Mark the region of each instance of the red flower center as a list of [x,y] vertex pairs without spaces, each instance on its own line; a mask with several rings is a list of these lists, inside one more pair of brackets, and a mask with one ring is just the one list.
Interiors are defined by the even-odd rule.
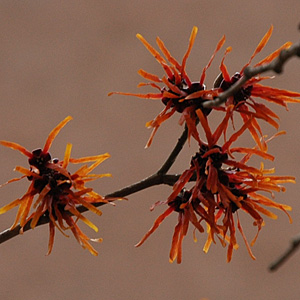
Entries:
[[[170,100],[172,104],[171,107],[175,107],[177,112],[181,113],[183,112],[185,108],[193,106],[195,110],[200,109],[204,112],[205,115],[208,115],[211,111],[211,109],[203,109],[202,104],[206,100],[200,97],[192,99],[181,101],[183,99],[187,96],[191,94],[205,89],[205,86],[200,84],[199,82],[193,82],[189,87],[186,83],[184,79],[182,79],[181,83],[176,85],[179,89],[184,93],[182,95],[178,94],[173,91],[169,89],[166,89],[166,87],[162,88],[161,92],[167,91],[172,94],[173,94],[179,97],[177,98],[162,97],[162,101],[166,106]],[[175,85],[174,81],[168,80],[174,85]]]
[[[246,100],[251,96],[251,92],[253,87],[254,86],[250,85],[246,87],[243,87],[239,90],[233,95],[234,101],[234,105],[238,105],[237,104]],[[220,85],[220,88],[224,91],[225,91],[229,88],[236,82],[241,78],[241,77],[240,73],[236,72],[231,78],[230,81],[226,81],[223,79]]]
[[31,181],[34,181],[34,187],[39,194],[47,185],[50,189],[49,194],[55,197],[63,194],[64,190],[69,189],[72,185],[69,178],[64,175],[54,168],[51,168],[56,165],[60,168],[59,160],[55,158],[56,159],[51,160],[51,156],[48,152],[46,153],[43,152],[42,149],[37,149],[32,152],[32,157],[28,159],[30,166],[30,170],[40,176],[38,177],[30,176],[26,177]]

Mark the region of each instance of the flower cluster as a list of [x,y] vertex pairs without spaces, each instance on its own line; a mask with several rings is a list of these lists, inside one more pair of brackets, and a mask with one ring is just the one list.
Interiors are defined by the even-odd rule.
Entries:
[[[278,121],[279,117],[272,110],[262,103],[255,101],[254,96],[282,106],[287,109],[287,103],[292,102],[299,102],[299,99],[295,99],[295,97],[300,97],[300,93],[284,90],[262,85],[258,82],[273,78],[268,76],[256,76],[247,81],[247,83],[238,91],[226,100],[225,106],[234,105],[234,111],[238,112],[245,123],[251,118],[252,118],[249,130],[252,136],[262,150],[264,146],[260,141],[263,136],[260,126],[256,119],[262,119],[277,129],[279,128]],[[225,57],[232,49],[231,46],[227,48],[220,65],[221,75],[219,78],[217,86],[219,92],[225,91],[241,78],[243,77],[245,69],[249,66],[255,56],[264,48],[272,34],[273,26],[271,26],[269,30],[265,35],[253,53],[248,63],[243,66],[240,72],[236,72],[233,76],[229,75],[227,68],[224,63]],[[291,46],[292,42],[287,42],[278,49],[253,66],[256,67],[261,66],[264,64],[272,62],[279,55],[282,50],[287,49]]]
[[[170,53],[160,39],[155,40],[164,57],[147,42],[139,33],[138,38],[164,69],[166,75],[161,78],[140,69],[138,73],[150,82],[139,84],[139,87],[149,85],[158,90],[158,93],[137,94],[133,93],[114,92],[109,94],[119,94],[161,100],[165,107],[161,113],[153,120],[147,123],[146,127],[152,127],[153,131],[146,146],[150,146],[154,135],[161,124],[176,112],[181,114],[179,123],[187,126],[189,139],[193,138],[199,146],[199,151],[192,157],[189,168],[183,172],[178,181],[174,184],[172,193],[166,201],[158,201],[152,208],[159,204],[165,204],[169,207],[157,218],[152,227],[136,246],[142,245],[149,236],[156,230],[165,218],[174,212],[179,213],[178,222],[175,227],[170,254],[171,263],[176,259],[179,264],[182,259],[182,241],[187,233],[190,222],[202,234],[206,226],[207,237],[203,250],[207,252],[211,244],[218,238],[223,246],[228,245],[227,252],[227,261],[231,261],[233,250],[238,247],[236,236],[236,222],[251,258],[255,258],[243,231],[239,218],[239,211],[244,211],[252,217],[259,232],[264,222],[262,214],[274,219],[277,217],[268,207],[281,210],[287,214],[291,223],[291,217],[286,212],[292,208],[287,205],[277,203],[273,200],[274,192],[284,191],[282,183],[295,182],[295,178],[291,176],[274,176],[274,169],[264,169],[263,162],[259,168],[248,165],[249,159],[254,156],[273,161],[274,157],[267,152],[267,142],[273,138],[266,139],[259,124],[261,120],[267,122],[278,130],[278,116],[269,107],[254,98],[258,98],[287,107],[287,102],[299,102],[300,93],[292,92],[264,86],[259,82],[271,78],[258,75],[248,80],[242,87],[226,100],[223,106],[207,108],[204,104],[216,98],[244,76],[245,68],[249,66],[256,55],[264,48],[272,33],[272,25],[255,50],[248,63],[237,73],[231,77],[224,62],[226,56],[232,49],[228,46],[221,61],[220,68],[221,72],[211,89],[207,89],[204,83],[206,72],[214,58],[225,42],[225,37],[221,38],[208,63],[203,69],[199,82],[192,82],[186,72],[186,63],[196,36],[197,28],[193,28],[190,38],[188,48],[180,64]],[[238,147],[231,146],[246,130],[250,132],[255,142],[254,148]],[[225,116],[212,132],[209,125],[208,118],[213,110],[225,112]],[[233,126],[234,133],[227,139],[227,131],[229,122],[237,113],[242,117],[243,125],[237,129]],[[288,42],[253,67],[257,67],[271,62],[280,55],[281,50],[289,48],[292,44]],[[197,126],[199,122],[206,136],[201,138]],[[187,188],[187,183],[191,181],[195,182],[192,188]],[[243,155],[241,159],[234,158],[235,152]],[[221,136],[225,137],[223,145],[218,142]],[[257,238],[257,234],[251,243],[252,246]],[[279,135],[283,132],[277,132],[274,137]]]
[[[141,69],[137,72],[148,82],[139,83],[138,87],[150,86],[155,89],[155,93],[137,93],[113,92],[108,95],[118,94],[158,100],[163,104],[163,110],[152,120],[145,125],[153,130],[145,147],[150,146],[160,125],[176,113],[180,114],[179,123],[187,128],[185,139],[196,143],[199,149],[192,157],[187,168],[174,184],[170,196],[164,201],[157,201],[152,208],[162,204],[167,206],[166,210],[156,219],[153,225],[136,246],[141,246],[169,215],[173,213],[178,214],[178,221],[174,230],[169,258],[171,263],[176,259],[179,264],[182,260],[182,243],[191,222],[194,228],[194,240],[196,240],[196,231],[207,234],[203,249],[206,253],[212,244],[219,240],[223,247],[227,247],[227,262],[232,259],[233,250],[238,248],[236,230],[240,233],[250,256],[255,259],[251,249],[264,223],[262,215],[277,219],[273,209],[281,210],[292,220],[288,212],[292,207],[274,201],[274,192],[282,192],[286,189],[280,184],[296,182],[294,176],[277,176],[274,169],[265,169],[263,161],[258,168],[248,163],[252,156],[265,160],[273,161],[275,157],[268,152],[267,142],[285,132],[278,131],[269,139],[264,135],[260,124],[263,121],[278,130],[278,115],[267,106],[271,102],[287,108],[287,103],[299,103],[300,93],[284,90],[262,85],[263,81],[271,78],[259,74],[250,78],[246,74],[255,56],[263,50],[272,34],[272,25],[256,48],[248,62],[240,70],[231,76],[225,64],[225,58],[233,49],[228,46],[220,62],[220,73],[211,88],[207,88],[205,84],[206,72],[225,42],[225,35],[221,38],[207,64],[202,70],[199,81],[192,81],[187,74],[186,65],[198,31],[197,26],[192,29],[187,50],[180,63],[173,57],[161,39],[157,37],[156,42],[160,52],[150,45],[142,35],[138,34],[138,38],[163,69],[164,75],[158,76]],[[77,223],[80,220],[97,232],[98,228],[81,213],[87,210],[101,216],[101,211],[96,207],[117,199],[100,196],[92,188],[86,187],[86,183],[111,174],[90,174],[96,167],[109,157],[109,153],[75,159],[71,157],[72,144],[67,144],[63,160],[51,157],[49,150],[60,130],[73,118],[67,117],[50,132],[43,148],[30,151],[15,142],[0,141],[2,145],[18,151],[28,158],[29,169],[19,166],[15,168],[23,176],[7,181],[11,183],[26,178],[30,183],[28,190],[22,197],[0,208],[0,215],[18,206],[17,214],[11,228],[21,233],[42,223],[44,218],[49,224],[49,235],[48,254],[52,252],[56,228],[66,237],[69,229],[81,246],[94,255],[98,254],[89,241],[101,242],[101,239],[91,239],[82,232]],[[239,217],[240,212],[248,213],[257,229],[257,233],[250,244],[246,238]],[[261,73],[261,67],[272,62],[280,56],[281,51],[290,48],[292,43],[288,42],[253,66]],[[232,145],[247,131],[252,136],[254,144],[252,148]],[[222,115],[221,120],[211,128],[209,118],[216,112]],[[67,168],[69,164],[84,164],[76,172],[70,173]],[[124,195],[124,190],[129,194],[136,191],[136,186],[130,191],[130,186],[111,195]],[[236,126],[235,115],[239,115],[241,119],[240,126]],[[156,175],[165,176],[167,171],[163,171],[165,164]],[[223,95],[226,102],[216,105],[216,99],[221,100]],[[175,161],[174,154],[180,140],[170,156]],[[231,135],[227,132],[232,123]]]
[[[57,125],[50,133],[43,148],[30,151],[16,143],[5,141],[0,141],[1,145],[17,150],[28,157],[30,169],[18,166],[15,169],[24,175],[19,178],[14,178],[6,183],[10,183],[21,179],[26,178],[31,182],[27,192],[20,198],[0,208],[0,215],[17,206],[19,207],[16,217],[11,229],[13,229],[20,223],[21,233],[25,225],[29,223],[31,228],[35,228],[39,220],[43,216],[49,217],[49,236],[48,255],[52,250],[54,241],[55,227],[66,236],[65,231],[71,230],[74,236],[83,248],[88,249],[93,256],[99,254],[88,241],[101,242],[103,239],[91,239],[85,235],[77,225],[78,220],[82,221],[97,232],[98,228],[94,224],[81,214],[78,208],[78,204],[99,215],[103,213],[92,204],[99,203],[108,203],[111,199],[107,199],[98,194],[91,188],[84,186],[88,182],[106,176],[112,176],[109,174],[90,174],[99,164],[109,157],[108,153],[76,159],[70,157],[72,145],[68,144],[62,161],[56,158],[51,158],[49,151],[51,144],[59,132],[72,118],[69,116]],[[71,175],[67,169],[69,163],[77,164],[84,163],[84,165]],[[89,162],[93,163],[89,166],[85,164]],[[34,211],[30,214],[31,208]]]
[[[181,260],[181,246],[183,238],[187,232],[190,221],[200,233],[205,231],[200,222],[206,222],[208,235],[206,243],[203,249],[207,252],[216,235],[224,246],[229,242],[227,257],[227,261],[231,260],[233,249],[238,247],[235,232],[234,214],[236,215],[238,228],[243,237],[250,256],[255,259],[250,248],[241,226],[238,215],[239,208],[249,214],[254,220],[254,225],[257,226],[259,232],[263,223],[263,219],[260,214],[261,213],[274,219],[278,216],[262,206],[269,206],[286,212],[292,208],[287,205],[277,203],[259,192],[265,192],[284,191],[284,188],[280,186],[281,183],[294,182],[295,178],[291,176],[273,176],[274,170],[265,170],[262,165],[259,170],[246,164],[253,154],[273,161],[273,156],[256,148],[246,148],[242,147],[230,148],[232,143],[248,128],[250,122],[246,123],[242,128],[235,133],[221,146],[217,143],[221,133],[220,125],[212,135],[205,116],[198,109],[197,113],[205,131],[208,143],[202,142],[199,146],[199,151],[191,159],[190,168],[184,171],[173,187],[173,191],[166,201],[156,203],[159,204],[166,203],[169,207],[163,214],[158,217],[153,226],[136,246],[140,246],[157,228],[164,218],[174,211],[179,212],[179,221],[175,228],[170,255],[171,263],[176,257],[179,264]],[[184,186],[195,176],[195,185],[189,190]],[[236,161],[233,157],[233,153],[245,153],[243,159]],[[227,127],[228,118],[224,117],[221,127]],[[256,239],[257,234],[251,244],[253,245]]]
[[[222,37],[208,63],[204,68],[199,82],[192,82],[188,76],[185,69],[187,60],[190,53],[196,37],[198,29],[194,27],[191,34],[188,47],[181,64],[173,57],[165,46],[161,39],[157,38],[156,41],[158,46],[164,55],[166,59],[157,51],[139,34],[136,34],[138,38],[161,65],[165,71],[166,75],[160,78],[141,69],[138,72],[142,77],[151,81],[147,83],[139,83],[139,87],[148,85],[160,91],[157,93],[137,94],[133,93],[113,92],[108,95],[117,94],[133,96],[150,99],[160,99],[165,106],[161,113],[153,120],[146,123],[146,127],[154,129],[146,145],[147,148],[151,145],[153,138],[160,125],[169,118],[176,112],[181,113],[180,124],[185,123],[189,129],[189,137],[192,136],[198,140],[198,135],[196,127],[197,119],[195,111],[200,108],[207,116],[212,109],[203,109],[202,103],[217,96],[217,90],[206,90],[204,83],[206,75],[206,71],[211,64],[216,54],[221,48],[225,41],[225,36]],[[158,84],[160,83],[166,84],[161,88]]]

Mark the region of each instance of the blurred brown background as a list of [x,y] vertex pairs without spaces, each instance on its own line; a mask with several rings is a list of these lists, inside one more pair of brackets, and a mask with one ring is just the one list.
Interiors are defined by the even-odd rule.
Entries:
[[[73,156],[77,157],[108,152],[113,156],[96,169],[100,173],[112,172],[113,177],[100,180],[92,185],[100,194],[106,194],[151,175],[159,168],[171,150],[182,129],[177,123],[178,114],[161,127],[150,149],[145,150],[144,146],[151,132],[143,126],[162,109],[161,102],[118,96],[107,97],[107,92],[116,91],[138,92],[136,86],[140,79],[137,73],[139,68],[162,75],[161,68],[136,38],[136,33],[140,33],[153,45],[158,34],[174,56],[180,60],[186,50],[189,36],[194,25],[199,27],[198,35],[187,65],[187,72],[193,80],[198,80],[202,70],[221,36],[226,33],[226,47],[231,45],[234,51],[225,59],[231,73],[241,69],[270,25],[274,25],[273,35],[262,55],[257,60],[265,56],[288,40],[295,42],[299,40],[299,0],[238,1],[206,1],[202,0],[172,1],[114,1],[0,1],[0,138],[17,142],[31,150],[42,146],[50,130],[69,114],[75,118],[60,133],[52,147],[52,155],[62,158],[67,141],[73,143]],[[57,231],[53,253],[47,258],[48,226],[42,226],[0,245],[0,299],[91,299],[115,300],[134,299],[154,300],[209,299],[298,299],[300,290],[300,253],[294,256],[276,273],[268,273],[267,266],[287,248],[289,240],[300,230],[299,185],[289,184],[286,193],[276,194],[276,201],[293,205],[292,215],[294,222],[291,226],[285,215],[279,212],[277,221],[268,219],[253,250],[258,260],[251,260],[239,234],[240,249],[234,253],[232,263],[226,264],[226,251],[219,243],[212,246],[208,254],[203,253],[204,236],[198,236],[198,244],[193,242],[191,229],[183,244],[183,264],[168,263],[168,254],[176,219],[175,215],[168,218],[154,235],[138,250],[133,246],[141,238],[164,208],[160,207],[149,213],[151,204],[168,196],[170,188],[166,186],[154,187],[131,196],[128,202],[118,202],[116,207],[106,206],[102,208],[103,216],[97,218],[90,213],[85,214],[99,226],[99,234],[82,225],[83,230],[91,237],[104,237],[104,242],[96,246],[100,256],[94,257],[78,245],[74,238],[66,239]],[[287,130],[288,134],[272,142],[270,152],[276,156],[275,165],[278,174],[300,177],[298,156],[300,149],[298,124],[300,105],[289,105],[289,113],[279,107],[274,108],[281,117],[281,129]],[[276,87],[300,91],[300,60],[295,58],[286,65],[284,74],[269,83]],[[17,175],[12,169],[17,165],[27,166],[26,158],[15,151],[0,147],[1,183]],[[29,183],[25,180],[1,188],[1,206],[21,196],[26,190]],[[190,157],[196,149],[194,145],[185,148],[171,172],[181,172],[188,167]],[[207,73],[206,85],[211,85],[218,72],[218,67],[224,48]],[[1,216],[1,231],[12,225],[16,209]],[[245,215],[241,221],[250,241],[255,233],[251,219]],[[266,131],[275,131],[266,125]],[[274,165],[266,162],[267,168]]]

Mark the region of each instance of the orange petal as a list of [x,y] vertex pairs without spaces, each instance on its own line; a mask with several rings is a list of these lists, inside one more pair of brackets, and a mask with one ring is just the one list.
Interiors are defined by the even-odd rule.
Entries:
[[[188,48],[183,58],[181,68],[181,73],[184,74],[185,74],[185,67],[187,59],[190,53],[194,43],[198,30],[198,29],[195,25],[193,28],[190,36]],[[188,83],[187,83],[188,85],[190,84]]]
[[146,79],[150,80],[151,81],[152,81],[159,83],[163,81],[158,77],[158,76],[147,72],[141,69],[138,72],[138,74]]
[[275,157],[267,153],[257,149],[252,148],[236,147],[237,148],[232,148],[231,147],[230,152],[235,152],[248,154],[253,155],[253,154],[256,155],[263,157],[264,159],[268,159],[272,161],[276,158]]
[[292,44],[291,42],[287,42],[278,49],[272,53],[262,60],[253,66],[255,67],[260,66],[260,65],[269,63],[277,57],[278,57],[281,51],[285,49],[288,49]]
[[233,110],[233,106],[231,105],[226,108],[226,114],[224,118],[217,128],[213,134],[212,140],[213,138],[213,142],[215,145],[218,141],[222,133],[224,132],[225,135],[228,124],[229,119],[232,115]]
[[[150,86],[159,90],[159,91],[161,90],[160,86],[156,85],[158,84],[150,83],[151,82],[145,83],[141,82],[137,85],[138,89],[140,87],[147,86],[151,85]],[[109,95],[111,94],[110,92]]]
[[156,230],[166,217],[170,215],[174,210],[174,208],[172,207],[168,207],[168,209],[156,219],[153,225],[150,229],[141,240],[141,241],[136,244],[135,247],[137,247],[141,246],[152,233]]
[[177,86],[173,84],[164,76],[162,79],[162,80],[167,87],[173,92],[177,94],[179,94],[175,97],[178,98],[178,95],[181,95],[183,93]]
[[228,82],[230,82],[231,79],[229,73],[225,64],[224,63],[225,58],[228,53],[232,51],[232,47],[227,47],[227,48],[222,59],[221,63],[220,68],[222,75],[223,79]]
[[175,227],[174,232],[172,239],[172,243],[170,252],[169,257],[169,262],[172,263],[176,258],[177,257],[180,246],[180,236],[182,236],[182,219],[181,221],[182,216],[180,214],[180,219]]
[[203,85],[206,75],[206,71],[210,66],[216,54],[221,48],[225,42],[225,34],[218,43],[216,48],[213,53],[208,63],[207,64],[204,68],[202,72],[202,74],[200,80],[200,85]]
[[169,101],[166,107],[165,107],[155,119],[151,121],[146,123],[146,127],[151,128],[151,127],[154,128],[147,143],[145,147],[146,148],[150,147],[151,144],[155,134],[158,129],[162,123],[172,116],[175,113],[176,109],[174,108],[170,109],[172,110],[168,112],[168,111],[170,108],[172,103],[170,102]]
[[47,255],[47,256],[51,254],[53,247],[54,242],[55,230],[55,226],[51,223],[53,222],[49,222],[49,234],[48,251],[46,255]]
[[21,153],[30,158],[31,156],[32,158],[32,153],[22,146],[16,143],[2,140],[0,142],[3,146],[11,148],[11,149],[20,151]]
[[206,184],[207,189],[213,193],[213,194],[217,193],[218,189],[218,172],[216,168],[212,165],[209,166],[207,181]]
[[89,220],[85,217],[79,212],[78,212],[76,208],[69,208],[68,211],[73,214],[91,228],[96,232],[98,232],[98,228]]
[[71,153],[72,145],[73,144],[68,143],[66,147],[65,154],[64,153],[64,158],[62,166],[62,168],[66,168],[68,166]]
[[111,92],[107,95],[110,96],[114,94],[129,96],[133,96],[141,98],[150,99],[161,99],[162,97],[162,93],[156,94],[158,93],[151,93],[143,94],[133,93],[117,92]]
[[190,179],[192,176],[194,172],[194,170],[192,167],[191,169],[185,170],[177,181],[174,185],[173,187],[173,191],[169,197],[168,198],[168,203],[172,202],[177,196],[181,191],[186,184]]
[[259,170],[253,167],[248,166],[242,163],[241,163],[234,161],[230,160],[226,160],[225,164],[226,163],[228,165],[233,166],[237,168],[239,168],[254,174],[262,175],[262,171]]
[[171,64],[175,66],[178,71],[181,71],[181,67],[180,65],[174,57],[172,57],[172,56],[162,41],[158,36],[156,40],[158,46],[162,52],[165,56],[166,58]]
[[[205,244],[203,248],[203,250],[206,254],[208,252],[211,244],[213,240],[211,235],[211,231],[209,228],[208,235],[208,236]],[[207,226],[209,226],[208,224]]]
[[241,128],[233,134],[232,135],[226,143],[222,146],[223,151],[227,151],[233,142],[237,140],[238,137],[242,135],[244,131],[248,128],[251,123],[252,119],[251,118],[246,122],[245,122]]
[[45,145],[43,149],[43,153],[47,153],[49,150],[53,141],[62,128],[71,120],[72,120],[72,117],[70,116],[68,116],[55,127],[50,133],[45,143]]
[[162,56],[161,56],[159,52],[152,47],[141,34],[137,34],[136,36],[143,44],[146,48],[154,57],[160,64],[165,63],[166,63],[166,62]]
[[273,30],[273,25],[271,25],[270,29],[268,31],[264,36],[258,45],[251,57],[249,61],[242,69],[240,73],[242,74],[244,70],[247,66],[249,66],[253,59],[258,53],[262,51],[262,50],[265,46],[270,38]]
[[278,217],[277,215],[270,211],[260,206],[254,202],[251,202],[253,206],[254,206],[256,210],[267,216],[272,219],[277,219]]
[[206,118],[201,110],[202,109],[198,109],[197,111],[196,109],[196,113],[205,132],[207,140],[209,147],[213,146],[213,137],[208,123]]
[[[39,175],[25,168],[20,166],[16,166],[14,170],[19,172],[25,175],[26,176],[32,176],[36,178],[42,178]],[[23,176],[20,179],[25,177]],[[15,181],[15,179],[12,180]]]
[[81,163],[89,162],[94,161],[98,161],[102,162],[111,156],[110,155],[109,153],[108,153],[106,153],[104,154],[92,156],[89,156],[76,159],[74,158],[70,158],[70,162],[74,164]]
[[22,201],[22,199],[17,199],[12,202],[0,208],[0,214],[6,213],[6,212],[15,207],[19,205],[20,205],[20,204]]
[[254,261],[256,259],[251,250],[248,242],[244,233],[241,225],[239,219],[238,215],[237,214],[237,219],[238,223],[237,225],[240,232],[244,240],[244,242],[245,244],[249,254]]

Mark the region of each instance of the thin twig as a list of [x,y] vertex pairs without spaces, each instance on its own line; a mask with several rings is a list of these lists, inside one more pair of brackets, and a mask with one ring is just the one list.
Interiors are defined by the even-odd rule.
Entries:
[[291,240],[289,248],[276,260],[269,266],[269,270],[272,271],[276,271],[287,259],[291,257],[292,253],[293,254],[299,249],[300,245],[300,234],[299,234],[296,236]]
[[225,102],[229,97],[233,95],[250,79],[259,74],[264,73],[268,71],[272,71],[279,74],[283,72],[283,67],[288,60],[293,57],[296,56],[300,57],[300,42],[292,45],[290,48],[282,50],[278,56],[274,60],[267,64],[262,65],[255,67],[251,67],[249,66],[245,68],[243,76],[235,83],[229,88],[213,100],[207,101],[202,104],[204,108],[211,108],[219,106]]
[[[107,198],[119,198],[124,197],[155,185],[165,184],[169,185],[173,185],[178,179],[180,175],[173,175],[159,174],[157,173],[141,181],[131,185],[109,194],[104,197]],[[0,244],[5,242],[31,229],[30,222],[28,222],[21,231],[21,225],[17,225],[13,230],[7,229],[0,233]],[[49,216],[43,215],[39,220],[35,227],[49,223]],[[87,207],[81,206],[76,209],[81,213],[88,211]],[[106,202],[101,202],[97,203],[94,203],[94,206],[99,207],[108,203]]]
[[160,174],[166,174],[174,163],[178,155],[182,149],[184,145],[187,140],[188,134],[188,129],[186,125],[185,128],[182,134],[170,155],[163,165],[159,170],[157,173]]

